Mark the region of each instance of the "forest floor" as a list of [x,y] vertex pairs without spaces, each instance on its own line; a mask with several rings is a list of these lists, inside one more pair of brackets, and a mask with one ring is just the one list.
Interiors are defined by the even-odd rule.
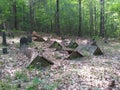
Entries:
[[[98,45],[101,49],[104,54],[100,56],[96,56],[92,55],[85,57],[82,58],[76,61],[77,60],[66,60],[65,58],[69,56],[68,52],[62,51],[55,51],[55,49],[51,49],[47,47],[51,44],[44,42],[33,42],[33,45],[30,46],[33,48],[38,47],[39,52],[44,50],[45,51],[41,53],[48,58],[54,62],[54,65],[52,65],[44,69],[34,69],[32,68],[28,69],[24,66],[29,62],[29,58],[27,57],[20,51],[19,46],[19,38],[15,37],[17,38],[7,40],[10,44],[13,40],[15,44],[11,44],[8,47],[8,54],[2,54],[2,44],[0,47],[0,90],[120,90],[120,43],[112,41],[107,43],[104,43],[100,40],[97,41]],[[113,89],[105,89],[108,87],[112,80],[114,80],[115,84]],[[84,42],[88,39],[82,39],[81,42]],[[0,37],[0,43],[2,42]]]

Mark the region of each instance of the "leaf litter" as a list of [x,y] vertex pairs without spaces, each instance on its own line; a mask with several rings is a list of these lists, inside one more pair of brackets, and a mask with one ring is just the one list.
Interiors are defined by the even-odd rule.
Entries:
[[[116,43],[110,43],[105,45],[103,44],[99,44],[100,47],[104,53],[104,55],[100,56],[94,56],[84,57],[78,61],[72,60],[65,60],[66,57],[70,55],[65,51],[57,51],[53,48],[48,48],[50,44],[49,44],[46,42],[34,42],[35,44],[35,46],[31,48],[37,47],[40,52],[40,50],[42,51],[43,50],[42,54],[46,57],[51,59],[54,63],[55,64],[45,69],[39,69],[41,70],[33,69],[26,69],[25,67],[28,62],[29,64],[29,58],[22,53],[15,45],[12,45],[8,48],[9,52],[8,54],[4,55],[1,54],[0,57],[0,79],[5,82],[8,80],[8,76],[10,77],[13,85],[17,85],[15,83],[16,80],[12,77],[15,77],[15,73],[18,71],[24,71],[29,79],[28,78],[28,82],[21,81],[21,90],[27,90],[27,87],[29,87],[34,79],[36,77],[38,77],[38,79],[43,81],[45,82],[39,82],[37,88],[38,86],[38,90],[48,90],[48,88],[52,88],[52,90],[104,90],[108,87],[110,82],[113,80],[115,80],[115,87],[113,87],[113,90],[120,90],[120,47],[120,43],[114,44]],[[80,40],[84,43],[86,43],[87,40],[84,41]],[[56,39],[51,39],[56,41],[58,40]],[[18,43],[17,40],[15,44]],[[60,40],[57,41],[61,42]],[[54,88],[52,87],[53,85],[54,87]],[[116,47],[117,44],[117,49]]]

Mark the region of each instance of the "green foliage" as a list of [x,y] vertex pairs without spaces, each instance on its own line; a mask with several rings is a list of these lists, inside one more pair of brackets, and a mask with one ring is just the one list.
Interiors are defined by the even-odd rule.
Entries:
[[45,84],[43,88],[43,90],[53,90],[59,85],[56,83],[52,84]]
[[28,43],[28,46],[31,47],[35,46],[35,43],[33,41],[32,43]]
[[33,78],[32,83],[30,86],[28,86],[26,90],[38,90],[38,86],[40,82],[41,84],[41,82],[38,77],[34,77],[36,78]]
[[75,48],[79,45],[75,42],[69,42],[71,43],[67,46],[70,48],[76,49]]
[[59,85],[57,83],[49,84],[47,84],[47,81],[43,80],[41,80],[37,77],[35,77],[34,79],[33,77],[32,84],[28,86],[26,90],[38,90],[38,86],[40,83],[40,85],[44,87],[41,89],[46,90],[53,90]]
[[23,71],[17,71],[15,74],[15,79],[24,81],[28,81],[28,79],[27,74]]
[[12,90],[18,90],[16,86],[11,84],[12,83],[8,82],[0,81],[0,90],[9,90],[7,89]]
[[[56,23],[55,19],[56,13],[56,0],[16,0],[16,4],[17,16],[16,14],[17,20],[17,25],[19,30],[13,30],[14,33],[21,33],[21,30],[28,31],[32,30],[31,29],[30,20],[30,1],[33,1],[32,6],[33,12],[34,14],[32,15],[34,19],[32,23],[33,23],[33,30],[38,30],[44,32],[51,33],[55,33],[55,28]],[[68,34],[69,35],[77,35],[79,22],[78,24],[79,11],[78,0],[60,0],[59,4],[60,14],[60,25],[61,33],[64,35]],[[90,2],[85,0],[82,0],[81,4],[82,22],[81,20],[82,26],[82,32],[83,36],[89,36],[91,32],[91,35],[99,36],[100,28],[100,1],[98,0],[92,0],[93,16],[94,20],[92,28],[95,30],[90,30],[90,25],[91,21],[90,14],[90,10],[92,10],[90,7]],[[120,29],[119,25],[120,27],[120,1],[118,0],[109,0],[105,2],[105,5],[106,7],[104,11],[105,11],[105,35],[109,37],[118,37],[118,34]],[[13,28],[14,22],[13,24],[14,19],[13,8],[13,0],[0,0],[0,24],[6,23],[5,24],[7,29],[13,29],[14,27]]]

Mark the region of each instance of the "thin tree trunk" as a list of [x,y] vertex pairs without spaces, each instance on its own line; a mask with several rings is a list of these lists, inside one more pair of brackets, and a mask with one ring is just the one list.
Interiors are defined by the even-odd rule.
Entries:
[[30,33],[32,33],[34,25],[34,19],[33,12],[34,14],[33,7],[33,0],[30,0],[30,7],[29,8],[30,12],[29,10],[30,18]]
[[96,6],[94,6],[94,35],[97,35],[97,28],[96,30],[97,22],[97,15],[96,10]]
[[82,29],[81,31],[82,27],[81,29],[82,24],[81,26],[82,22],[82,18],[81,13],[81,0],[79,0],[79,21],[78,32],[78,36],[81,36],[82,34]]
[[50,28],[52,32],[53,29],[53,23],[51,18],[50,23]]
[[16,1],[17,0],[13,1],[13,9],[14,21],[14,29],[17,30],[18,28],[17,24],[18,26],[17,19],[17,10],[16,5]]
[[94,27],[93,24],[94,26],[93,21],[93,5],[92,0],[90,0],[90,36],[92,36],[92,32],[94,31],[93,28]]
[[56,34],[59,35],[60,35],[60,29],[59,16],[59,0],[56,0]]
[[101,5],[100,18],[100,36],[104,37],[104,31],[105,33],[104,28],[104,0],[100,0]]

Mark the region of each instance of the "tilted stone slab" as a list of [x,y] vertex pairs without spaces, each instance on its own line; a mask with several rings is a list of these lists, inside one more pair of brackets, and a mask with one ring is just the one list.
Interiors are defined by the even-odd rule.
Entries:
[[67,51],[70,55],[74,50],[75,49],[68,48],[64,48],[64,51]]
[[51,48],[56,48],[56,50],[62,50],[63,49],[63,45],[59,43],[56,41],[55,41],[48,47]]
[[79,52],[84,56],[89,56],[90,54],[87,48],[88,46],[84,44],[81,44],[74,50]]
[[30,67],[39,69],[42,68],[55,64],[53,62],[42,56],[37,55],[37,56],[34,57],[27,66],[29,68]]
[[78,47],[78,44],[75,42],[71,41],[67,47],[74,49]]
[[70,57],[66,58],[72,60],[84,57],[79,51],[74,51],[68,56]]
[[94,55],[103,55],[103,53],[99,47],[97,46],[88,46],[88,48],[87,48],[90,53]]
[[36,41],[41,42],[45,41],[41,36],[37,36],[36,38],[35,36],[33,40]]

